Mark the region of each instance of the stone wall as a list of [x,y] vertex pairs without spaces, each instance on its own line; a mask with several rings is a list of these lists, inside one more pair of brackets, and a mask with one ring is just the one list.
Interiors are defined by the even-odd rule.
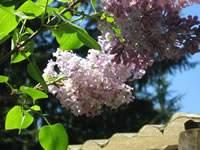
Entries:
[[138,133],[118,133],[114,134],[111,138],[107,139],[97,140],[87,140],[84,144],[80,145],[70,145],[68,150],[200,150],[200,138],[198,138],[200,135],[200,128],[199,123],[195,123],[200,121],[200,115],[190,114],[178,113],[173,115],[169,121],[164,125],[146,125],[141,128]]

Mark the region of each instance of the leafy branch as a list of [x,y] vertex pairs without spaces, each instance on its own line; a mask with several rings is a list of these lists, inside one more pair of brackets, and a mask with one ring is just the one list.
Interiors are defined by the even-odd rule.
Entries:
[[[8,58],[16,52],[19,51],[20,48],[22,48],[26,45],[31,41],[36,38],[37,34],[38,35],[42,32],[47,30],[47,27],[45,26],[41,26],[38,30],[33,33],[29,38],[22,43],[18,45],[15,46],[11,51],[6,54],[1,58],[0,59],[0,64],[4,63]],[[71,10],[71,8],[72,10],[74,6],[81,2],[81,0],[77,0],[75,1],[66,8],[65,8],[59,13],[60,15],[66,13],[66,12]],[[55,25],[55,24],[57,21],[57,17],[53,17],[50,21],[48,21],[46,25],[48,26]]]

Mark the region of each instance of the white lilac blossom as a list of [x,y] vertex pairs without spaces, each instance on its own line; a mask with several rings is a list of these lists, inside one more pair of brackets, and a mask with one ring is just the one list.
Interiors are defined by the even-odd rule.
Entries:
[[[124,83],[128,80],[127,79],[131,76],[131,69],[135,66],[126,66],[122,64],[113,63],[112,60],[114,56],[110,55],[94,50],[90,50],[87,58],[82,58],[71,52],[66,51],[62,51],[58,49],[56,53],[52,54],[56,57],[56,62],[50,60],[43,74],[44,78],[49,79],[57,77],[58,78],[60,73],[65,75],[65,78],[59,81],[59,84],[54,83],[54,84],[49,85],[49,92],[55,94],[60,101],[63,107],[71,110],[73,114],[78,115],[94,116],[101,113],[101,109],[104,105],[113,108],[117,108],[121,105],[132,101],[134,97],[132,95],[132,88]],[[59,68],[59,73],[56,73],[55,67]]]

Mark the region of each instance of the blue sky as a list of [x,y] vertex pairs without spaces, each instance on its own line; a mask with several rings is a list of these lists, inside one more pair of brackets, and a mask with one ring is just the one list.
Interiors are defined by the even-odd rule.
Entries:
[[[183,94],[184,96],[181,101],[180,103],[181,109],[180,108],[179,112],[189,113],[200,114],[200,64],[198,64],[195,68],[188,70],[184,70],[181,72],[177,71],[173,76],[169,76],[168,78],[172,83],[170,90],[176,91],[177,92],[173,94]],[[200,5],[194,5],[190,7],[187,7],[189,8],[183,10],[183,16],[188,16],[189,14],[198,16],[200,21]],[[189,60],[192,62],[200,62],[200,53],[198,53],[194,55]]]

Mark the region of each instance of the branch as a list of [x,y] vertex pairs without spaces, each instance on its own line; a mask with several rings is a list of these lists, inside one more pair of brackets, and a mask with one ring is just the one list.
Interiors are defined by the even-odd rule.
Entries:
[[[21,44],[16,46],[9,52],[7,54],[1,58],[0,59],[0,64],[4,63],[7,59],[21,48],[23,47],[31,41],[36,38],[36,36],[40,34],[41,33],[46,30],[46,27],[41,26],[43,27],[40,28],[35,32],[26,40]],[[71,4],[66,8],[62,10],[59,14],[63,14],[72,9],[73,9],[74,6],[81,2],[81,0],[76,0],[75,2]],[[56,20],[57,22],[57,17],[53,17],[46,25],[50,25],[55,24]]]

